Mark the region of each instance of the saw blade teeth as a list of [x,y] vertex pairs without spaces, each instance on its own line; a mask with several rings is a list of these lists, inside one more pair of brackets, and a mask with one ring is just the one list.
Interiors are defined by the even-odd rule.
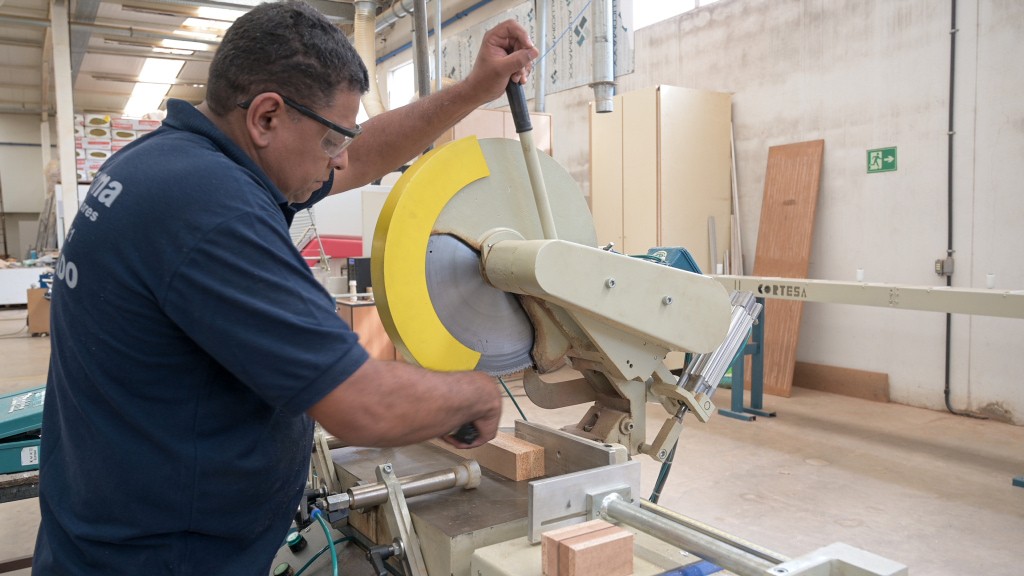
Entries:
[[504,367],[489,369],[484,369],[482,370],[491,376],[500,377],[509,376],[533,367],[532,361],[519,366]]

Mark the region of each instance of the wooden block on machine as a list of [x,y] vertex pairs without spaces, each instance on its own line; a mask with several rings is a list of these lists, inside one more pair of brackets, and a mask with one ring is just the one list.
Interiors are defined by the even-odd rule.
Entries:
[[598,574],[605,576],[630,576],[633,572],[633,534],[619,527],[613,526],[561,541],[558,546],[558,567],[557,576],[588,576]]
[[[814,218],[819,188],[824,144],[823,140],[770,147],[769,151],[763,202],[753,272],[753,276],[793,278],[806,278],[808,273]],[[768,298],[764,312],[765,324],[763,350],[764,360],[764,391],[770,394],[788,397],[791,392],[803,302]]]
[[496,437],[488,443],[478,447],[466,450],[461,450],[439,439],[430,440],[431,444],[464,458],[476,460],[480,466],[513,481],[527,480],[544,476],[544,448],[526,441],[504,432],[499,431]]
[[600,519],[585,522],[547,531],[541,534],[542,572],[544,576],[554,576],[558,575],[559,557],[559,546],[562,541],[612,527],[612,524]]

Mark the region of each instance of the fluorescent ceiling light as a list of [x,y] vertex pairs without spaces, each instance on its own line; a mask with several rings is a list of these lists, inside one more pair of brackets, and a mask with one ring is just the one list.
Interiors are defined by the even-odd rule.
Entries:
[[180,60],[147,58],[138,76],[139,82],[135,84],[132,94],[123,112],[124,117],[140,118],[151,112],[157,111],[162,103],[170,87],[170,83],[175,81],[185,62]]
[[170,48],[152,47],[153,52],[170,54],[179,55],[192,55],[196,52],[192,50],[187,50]]
[[199,18],[207,20],[215,20],[227,23],[232,23],[245,12],[231,9],[201,6],[196,9],[196,14]]
[[161,45],[166,48],[171,48],[184,50],[201,51],[211,51],[211,46],[203,43],[180,40],[165,39],[161,41]]
[[123,112],[123,117],[136,118],[142,118],[147,114],[158,110],[170,87],[170,84],[162,84],[146,83],[140,82],[135,85],[131,96]]
[[185,62],[182,60],[147,58],[144,63],[138,77],[140,82],[153,83],[168,83],[176,80]]
[[211,20],[196,18],[188,18],[182,23],[182,27],[198,31],[213,31],[221,33],[225,31],[231,26],[232,22],[228,22],[216,20]]
[[188,37],[188,39],[204,41],[217,42],[220,40],[220,36],[214,33],[206,32],[198,30],[186,29],[175,29],[172,34]]

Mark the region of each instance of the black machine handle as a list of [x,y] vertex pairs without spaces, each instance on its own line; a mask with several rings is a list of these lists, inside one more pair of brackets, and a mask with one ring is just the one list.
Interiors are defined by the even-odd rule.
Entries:
[[453,438],[463,444],[472,444],[479,436],[479,432],[473,423],[466,423],[450,435]]
[[510,79],[506,89],[506,94],[508,98],[517,134],[532,131],[532,125],[529,113],[524,89],[522,85]]

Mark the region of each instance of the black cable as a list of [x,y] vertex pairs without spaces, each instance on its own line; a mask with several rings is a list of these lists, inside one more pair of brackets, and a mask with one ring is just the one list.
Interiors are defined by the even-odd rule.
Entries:
[[671,469],[675,453],[678,446],[678,437],[661,467],[652,492],[651,496],[648,500],[652,503],[657,504]]
[[[947,137],[948,141],[947,150],[947,256],[952,257],[954,250],[953,224],[954,206],[954,187],[953,183],[954,167],[954,112],[955,76],[956,36],[958,32],[956,25],[956,16],[957,0],[951,0],[950,56],[948,124]],[[946,313],[945,330],[944,387],[944,399],[946,408],[951,414],[983,419],[988,417],[967,412],[961,412],[954,409],[951,402],[951,349],[952,313]],[[946,273],[946,287],[952,286],[952,278],[951,273]]]
[[498,379],[505,391],[507,395],[512,401],[517,410],[524,421],[528,422],[528,420],[512,393],[500,375]]

